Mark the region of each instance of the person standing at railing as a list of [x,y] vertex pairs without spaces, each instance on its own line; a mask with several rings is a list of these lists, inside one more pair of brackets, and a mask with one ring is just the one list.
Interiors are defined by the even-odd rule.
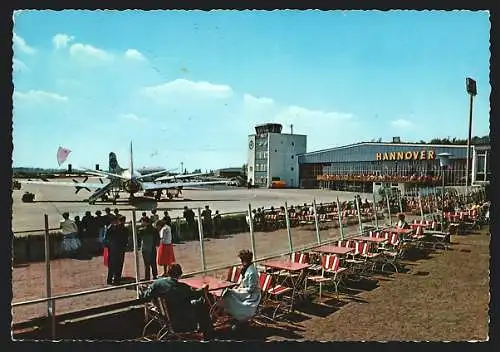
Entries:
[[60,224],[60,228],[63,235],[62,249],[63,253],[68,253],[69,257],[74,257],[80,248],[81,247],[81,243],[78,237],[78,230],[77,226],[75,222],[69,218],[69,213],[65,211],[62,215],[63,219]]
[[158,265],[161,265],[163,268],[163,277],[167,276],[167,269],[169,265],[175,262],[175,258],[172,240],[171,221],[162,222],[164,221],[158,221],[156,227],[159,232],[160,242],[158,250],[157,259]]
[[138,232],[138,237],[141,242],[141,249],[145,270],[145,280],[148,281],[150,280],[152,274],[153,279],[156,279],[158,275],[157,263],[156,262],[157,248],[160,243],[160,239],[158,230],[154,227],[150,219],[146,218],[141,218],[141,226]]
[[215,237],[219,237],[221,235],[222,225],[222,219],[220,214],[218,210],[216,210],[212,220],[213,221],[214,233]]
[[151,211],[151,214],[150,219],[153,226],[157,225],[156,224],[159,220],[159,215],[157,213],[157,209],[153,208]]
[[112,217],[111,225],[107,231],[105,240],[105,244],[108,248],[109,252],[109,259],[107,283],[114,285],[119,284],[121,280],[125,253],[128,241],[128,233],[125,227],[125,217]]

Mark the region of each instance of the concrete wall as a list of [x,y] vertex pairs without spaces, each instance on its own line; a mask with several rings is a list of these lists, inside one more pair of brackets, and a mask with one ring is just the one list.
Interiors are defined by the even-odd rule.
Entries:
[[299,174],[298,159],[297,155],[305,153],[306,151],[307,136],[303,135],[279,134],[270,134],[269,145],[269,174],[268,178],[270,183],[273,177],[278,177],[286,182],[287,186],[294,188],[299,186]]

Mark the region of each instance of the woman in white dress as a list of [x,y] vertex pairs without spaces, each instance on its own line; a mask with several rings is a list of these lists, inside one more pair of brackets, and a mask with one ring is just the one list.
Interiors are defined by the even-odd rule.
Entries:
[[76,254],[76,253],[80,248],[81,244],[78,235],[78,230],[77,226],[75,222],[69,218],[69,213],[65,211],[62,215],[64,220],[60,224],[60,228],[63,235],[62,249],[63,253],[67,253],[71,256]]
[[[253,253],[248,250],[241,250],[238,255],[242,264],[241,274],[242,278],[240,285],[235,288],[225,290],[222,301],[224,310],[236,320],[238,325],[244,324],[255,315],[261,299],[261,292],[259,282],[259,274],[253,262]],[[236,328],[235,324],[232,328]]]

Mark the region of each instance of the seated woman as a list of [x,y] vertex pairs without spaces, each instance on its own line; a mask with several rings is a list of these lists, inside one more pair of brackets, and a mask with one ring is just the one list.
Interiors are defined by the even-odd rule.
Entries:
[[399,219],[396,225],[397,228],[404,229],[408,229],[410,228],[409,224],[405,221],[405,215],[403,213],[399,213],[398,215],[398,219]]
[[225,290],[222,299],[222,304],[225,311],[238,322],[233,326],[233,329],[248,322],[248,320],[255,315],[261,299],[261,295],[259,283],[259,275],[253,263],[253,253],[248,250],[241,250],[238,255],[242,264],[241,274],[242,278],[240,285],[235,288]]

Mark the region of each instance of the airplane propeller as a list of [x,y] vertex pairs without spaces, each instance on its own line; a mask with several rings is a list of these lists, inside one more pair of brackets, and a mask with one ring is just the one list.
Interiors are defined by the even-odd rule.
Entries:
[[[81,189],[85,189],[89,192],[91,192],[91,190],[87,187],[75,186],[76,189],[75,194],[78,194]],[[73,179],[73,180],[77,185],[79,182],[77,180]],[[83,183],[85,183],[85,181],[89,178],[87,177],[85,178]]]

